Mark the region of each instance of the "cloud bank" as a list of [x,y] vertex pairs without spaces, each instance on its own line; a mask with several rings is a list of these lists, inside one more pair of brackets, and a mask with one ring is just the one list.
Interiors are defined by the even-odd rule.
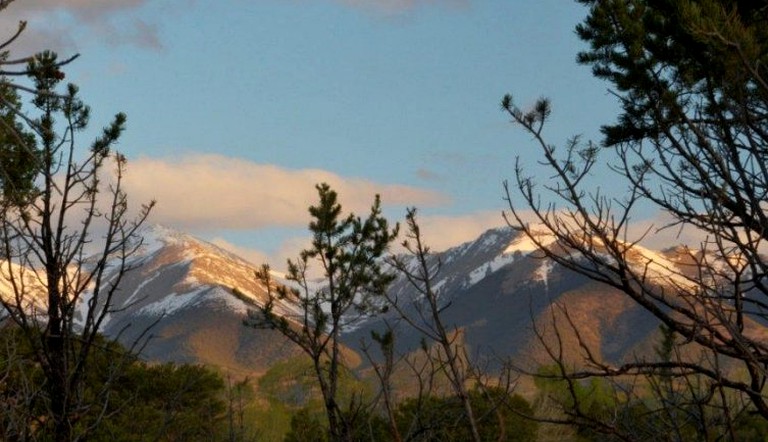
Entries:
[[434,251],[442,251],[447,249],[475,239],[489,229],[499,227],[506,226],[505,222],[500,211],[483,211],[453,216],[424,216],[417,214],[417,218],[426,244]]
[[401,206],[427,207],[447,203],[447,198],[440,193],[409,186],[378,183],[359,178],[347,178],[321,169],[290,169],[217,155],[194,154],[182,158],[162,159],[143,157],[129,163],[124,185],[133,202],[140,202],[155,199],[158,203],[152,217],[152,221],[187,230],[217,230],[221,229],[248,230],[269,227],[304,227],[309,220],[307,208],[317,200],[316,183],[326,182],[338,192],[340,201],[345,210],[363,215],[367,213],[376,194],[380,194],[384,207]]

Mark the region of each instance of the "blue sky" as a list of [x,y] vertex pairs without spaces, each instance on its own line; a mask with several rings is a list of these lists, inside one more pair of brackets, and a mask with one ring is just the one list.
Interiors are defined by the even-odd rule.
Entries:
[[586,12],[577,2],[496,0],[225,0],[214,2],[183,0],[74,0],[63,6],[55,0],[18,0],[2,16],[5,29],[19,19],[29,20],[30,28],[16,50],[54,48],[63,54],[82,54],[67,70],[68,78],[81,86],[82,95],[94,110],[93,127],[103,126],[116,111],[128,113],[128,129],[118,148],[130,158],[128,188],[133,201],[159,199],[152,221],[184,230],[244,254],[251,259],[278,259],[296,254],[305,239],[306,206],[314,200],[313,183],[329,180],[339,191],[342,203],[360,213],[380,192],[389,217],[401,218],[407,206],[419,206],[431,241],[438,249],[470,239],[485,229],[502,225],[502,180],[512,178],[516,155],[535,173],[538,151],[528,136],[510,123],[498,106],[502,96],[510,91],[522,106],[547,95],[555,106],[548,137],[554,145],[577,133],[597,140],[599,125],[613,120],[617,107],[605,84],[593,79],[587,67],[576,65],[575,54],[583,47],[572,30]]

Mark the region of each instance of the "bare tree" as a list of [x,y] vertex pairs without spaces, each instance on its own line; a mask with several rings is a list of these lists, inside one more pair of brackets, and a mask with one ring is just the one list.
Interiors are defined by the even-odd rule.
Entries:
[[[131,269],[127,260],[142,243],[137,231],[148,215],[153,203],[141,207],[136,218],[129,217],[127,197],[121,186],[127,160],[112,149],[124,128],[126,117],[119,113],[87,150],[80,148],[79,134],[88,126],[90,111],[77,96],[78,88],[70,83],[61,93],[57,88],[63,79],[62,64],[53,53],[45,52],[30,58],[25,70],[34,82],[33,88],[16,85],[17,90],[32,90],[33,111],[27,112],[15,102],[3,99],[2,105],[20,118],[30,136],[21,133],[16,126],[6,124],[2,128],[4,135],[14,137],[29,154],[29,163],[15,166],[31,170],[31,186],[23,192],[4,193],[0,213],[0,250],[2,282],[7,288],[0,301],[7,317],[23,334],[35,363],[40,365],[44,378],[45,403],[48,417],[40,420],[34,430],[51,435],[56,442],[83,439],[100,419],[79,426],[85,414],[100,416],[108,401],[109,381],[92,397],[85,397],[83,390],[91,354],[99,343],[98,336],[100,327],[111,313],[123,275]],[[112,368],[116,375],[127,361],[117,357]],[[17,172],[5,169],[4,177]]]
[[[395,333],[385,320],[385,331],[381,333],[371,331],[371,338],[376,343],[381,354],[381,360],[374,354],[369,343],[362,340],[361,345],[361,350],[370,364],[379,387],[379,393],[371,403],[371,409],[375,410],[381,401],[388,426],[388,430],[393,441],[401,442],[403,439],[398,428],[397,421],[395,417],[396,403],[392,378],[396,368],[401,359],[396,357],[395,348]],[[420,398],[422,389],[418,389]]]
[[407,299],[397,299],[387,294],[389,304],[408,325],[418,331],[423,337],[436,344],[440,349],[435,353],[425,349],[424,353],[445,368],[446,374],[454,393],[462,404],[472,438],[476,441],[481,441],[476,418],[470,399],[466,384],[474,374],[463,346],[458,341],[461,333],[457,330],[452,330],[445,326],[441,314],[450,304],[441,299],[434,285],[434,278],[439,274],[440,266],[439,260],[431,260],[429,247],[423,241],[416,217],[416,209],[409,209],[406,216],[408,231],[402,245],[409,253],[408,260],[401,256],[394,256],[390,261],[392,265],[410,284],[413,290]]
[[[514,184],[505,186],[510,211],[506,215],[510,225],[526,234],[551,259],[564,267],[620,290],[653,315],[683,342],[699,348],[710,357],[645,360],[616,365],[594,360],[584,371],[561,370],[562,378],[665,376],[684,380],[706,379],[709,392],[744,398],[761,417],[768,420],[768,402],[764,390],[768,376],[768,342],[764,339],[768,318],[768,292],[764,243],[768,236],[768,90],[765,67],[768,60],[768,6],[763,2],[701,1],[640,1],[622,2],[582,0],[591,7],[588,18],[576,30],[592,46],[578,58],[593,67],[594,74],[611,82],[623,108],[617,123],[604,127],[604,149],[575,137],[559,149],[546,140],[545,130],[551,111],[549,102],[542,98],[529,111],[518,108],[508,94],[502,101],[502,109],[535,140],[552,178],[540,188],[517,159]],[[630,224],[653,207],[675,220],[665,228],[697,229],[706,236],[699,249],[687,251],[688,266],[674,265],[642,248],[639,243],[656,232],[655,227],[633,237]],[[609,150],[611,170],[627,185],[624,195],[589,187],[588,178]]]
[[[514,369],[535,378],[538,391],[535,403],[536,413],[528,417],[540,422],[570,427],[557,429],[544,426],[542,436],[557,430],[556,440],[564,437],[563,431],[571,431],[570,438],[577,434],[583,437],[610,440],[642,441],[652,439],[675,441],[698,440],[744,440],[759,434],[761,426],[755,417],[754,408],[746,396],[737,394],[707,376],[674,369],[678,364],[725,368],[725,359],[693,343],[681,341],[678,336],[665,327],[660,327],[659,340],[652,355],[633,358],[620,366],[627,371],[615,372],[609,370],[616,367],[608,364],[598,356],[599,351],[590,347],[583,335],[586,331],[579,328],[565,305],[553,303],[543,317],[533,323],[534,334],[551,363],[533,370],[517,364]],[[578,352],[580,359],[574,357],[574,348]]]

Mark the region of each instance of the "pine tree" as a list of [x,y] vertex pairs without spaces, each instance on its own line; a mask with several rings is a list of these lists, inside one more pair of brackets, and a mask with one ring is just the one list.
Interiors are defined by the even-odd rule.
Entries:
[[[382,258],[397,233],[397,227],[391,230],[387,221],[381,214],[380,200],[377,194],[367,218],[363,219],[352,214],[343,216],[337,193],[324,183],[316,186],[319,198],[318,204],[308,209],[312,219],[308,227],[312,235],[312,246],[301,252],[298,261],[289,260],[287,279],[297,287],[276,286],[271,279],[269,266],[265,264],[257,275],[267,289],[269,297],[267,302],[256,311],[251,312],[247,324],[255,327],[276,329],[298,346],[310,357],[323,398],[327,417],[330,440],[337,441],[352,440],[357,418],[363,405],[354,401],[349,404],[339,404],[339,376],[343,369],[343,360],[340,333],[349,322],[376,311],[375,299],[383,295],[395,276],[382,268]],[[319,288],[308,280],[308,273],[311,263],[318,263],[324,282]],[[298,308],[300,314],[289,316],[275,311],[277,301],[289,302]]]
[[[95,421],[85,427],[77,425],[91,408],[105,407],[109,399],[110,382],[102,383],[97,395],[83,395],[92,352],[100,345],[99,328],[112,309],[121,279],[130,268],[126,260],[142,245],[137,231],[148,215],[153,203],[141,207],[136,218],[128,216],[128,199],[121,185],[126,162],[122,155],[112,150],[125,126],[126,116],[120,112],[87,149],[81,149],[79,136],[88,126],[90,110],[79,98],[77,86],[70,84],[61,91],[62,63],[53,52],[43,52],[31,58],[25,71],[34,83],[31,110],[22,108],[8,95],[3,96],[0,137],[0,166],[5,167],[2,177],[3,191],[0,217],[0,276],[11,290],[0,298],[4,314],[26,337],[31,357],[40,367],[45,380],[43,385],[48,411],[37,430],[57,441],[68,441],[87,436],[99,423]],[[114,165],[114,181],[107,186],[101,183],[110,165]],[[112,362],[116,374],[127,361],[116,357]],[[23,127],[15,121],[13,115],[23,120]]]

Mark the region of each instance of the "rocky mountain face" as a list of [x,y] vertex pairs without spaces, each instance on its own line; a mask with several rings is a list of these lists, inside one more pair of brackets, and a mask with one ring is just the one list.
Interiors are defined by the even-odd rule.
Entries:
[[[216,246],[175,231],[156,226],[146,230],[143,234],[145,244],[133,258],[130,265],[137,267],[125,275],[120,287],[121,293],[103,330],[109,336],[117,338],[127,346],[139,343],[143,357],[152,360],[210,364],[236,374],[257,374],[262,372],[274,361],[296,354],[296,349],[278,333],[270,330],[256,330],[243,325],[247,310],[265,301],[266,290],[254,277],[255,266]],[[277,304],[276,311],[285,314],[295,310],[289,304]],[[237,297],[232,289],[237,288],[241,295]]]
[[[484,233],[476,240],[431,256],[431,268],[438,274],[433,283],[439,295],[444,325],[461,331],[464,343],[470,355],[484,360],[492,366],[510,359],[519,365],[533,367],[551,362],[544,344],[557,351],[561,348],[566,359],[574,362],[583,360],[575,329],[597,357],[616,362],[651,352],[658,338],[658,321],[628,298],[614,289],[594,282],[544,258],[531,240],[509,229],[494,229]],[[347,335],[348,343],[369,337],[371,330],[381,331],[385,323],[394,324],[402,351],[417,348],[422,337],[409,326],[398,319],[394,312],[365,322]],[[419,307],[408,282],[400,278],[394,284],[391,292],[412,316]],[[672,268],[674,263],[660,254],[655,259]]]
[[[439,271],[434,282],[444,309],[442,316],[445,325],[460,330],[470,355],[494,359],[511,358],[521,365],[533,366],[549,362],[542,343],[562,346],[565,356],[575,362],[582,359],[573,327],[596,354],[610,361],[619,361],[651,351],[658,338],[658,322],[626,297],[607,287],[595,283],[539,256],[534,243],[509,229],[493,229],[474,240],[430,257],[432,268]],[[265,301],[265,289],[254,277],[255,266],[220,248],[182,233],[155,226],[144,231],[145,243],[129,264],[137,268],[123,277],[118,298],[103,329],[104,333],[130,346],[138,342],[144,357],[151,360],[203,363],[218,366],[229,372],[244,375],[261,373],[274,362],[299,353],[293,345],[276,332],[245,327],[242,323],[248,309]],[[398,344],[403,352],[418,347],[422,337],[406,324],[399,323],[391,310],[385,314],[359,322],[345,332],[344,339],[350,348],[357,348],[362,340],[369,339],[371,330],[381,330],[385,321],[396,326]],[[413,299],[413,289],[404,278],[398,278],[391,288],[391,295],[398,298],[407,311],[414,311],[419,301]],[[653,259],[667,267],[675,266],[675,251],[669,257],[657,253]],[[276,306],[275,312],[285,314],[296,313],[295,306],[283,303]],[[563,342],[556,340],[555,325]]]

